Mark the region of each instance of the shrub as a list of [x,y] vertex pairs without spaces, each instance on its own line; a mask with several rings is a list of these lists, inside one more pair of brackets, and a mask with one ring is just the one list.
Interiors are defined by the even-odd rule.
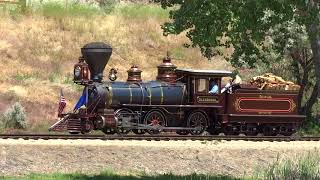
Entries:
[[9,108],[3,115],[1,119],[4,128],[10,128],[21,129],[25,129],[26,127],[26,115],[24,107],[18,102],[17,102]]
[[303,135],[316,135],[316,136],[320,135],[320,125],[319,120],[313,117],[307,117],[306,121],[305,121],[300,129],[299,128],[298,134]]
[[101,0],[99,1],[98,2],[99,6],[103,12],[105,12],[107,14],[111,13],[114,9],[116,4],[116,1],[114,0]]

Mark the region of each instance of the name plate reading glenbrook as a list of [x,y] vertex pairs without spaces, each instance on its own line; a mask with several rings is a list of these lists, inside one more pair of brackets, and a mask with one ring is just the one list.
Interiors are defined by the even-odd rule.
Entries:
[[197,98],[197,102],[200,103],[218,103],[219,102],[218,97],[204,96],[198,96]]

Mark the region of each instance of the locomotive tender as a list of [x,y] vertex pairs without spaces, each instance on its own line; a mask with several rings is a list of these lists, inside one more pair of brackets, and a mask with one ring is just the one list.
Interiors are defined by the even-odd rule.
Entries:
[[[199,135],[206,131],[211,134],[223,133],[227,135],[236,135],[242,133],[249,135],[256,135],[260,133],[267,135],[292,135],[306,117],[298,114],[297,103],[297,91],[273,90],[259,90],[256,86],[234,84],[228,87],[226,91],[222,92],[221,78],[234,75],[229,71],[211,70],[178,69],[172,64],[169,56],[163,59],[163,63],[158,66],[158,73],[156,81],[143,82],[141,78],[141,70],[136,66],[132,66],[128,71],[128,78],[126,82],[115,81],[116,77],[116,69],[111,69],[109,76],[110,81],[103,81],[103,71],[112,53],[112,48],[108,45],[96,42],[85,45],[81,50],[82,56],[74,68],[74,83],[84,86],[83,93],[73,112],[59,115],[59,121],[52,125],[49,130],[58,131],[66,130],[72,133],[88,133],[94,130],[100,130],[107,134],[125,134],[131,131],[137,134],[158,134],[164,131],[170,131],[182,135],[190,134]],[[213,94],[209,93],[213,81],[218,87],[218,92]]]

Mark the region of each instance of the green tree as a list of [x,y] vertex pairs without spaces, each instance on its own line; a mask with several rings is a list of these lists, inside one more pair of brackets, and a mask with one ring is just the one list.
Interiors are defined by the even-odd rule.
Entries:
[[[299,93],[298,100],[298,106],[301,114],[311,114],[312,106],[316,103],[317,97],[314,93],[316,93],[315,82],[315,76],[314,65],[312,57],[312,52],[308,38],[307,34],[304,27],[299,25],[293,21],[290,21],[283,24],[277,26],[268,32],[268,38],[265,42],[264,50],[260,55],[269,63],[267,64],[257,61],[258,67],[263,70],[265,70],[261,72],[272,72],[285,78],[289,80],[293,81],[301,86]],[[282,47],[284,53],[278,51],[276,50],[281,49],[276,47]],[[284,58],[282,54],[284,54]]]
[[[238,67],[242,66],[255,67],[258,61],[267,64],[271,63],[265,54],[269,52],[277,52],[277,59],[282,59],[289,52],[295,60],[290,64],[304,69],[304,65],[299,62],[298,57],[293,55],[292,52],[297,52],[295,48],[289,48],[285,45],[290,44],[290,32],[286,31],[286,25],[291,22],[301,27],[306,33],[308,45],[311,50],[310,60],[312,65],[309,65],[308,68],[312,67],[316,79],[310,94],[312,106],[320,93],[320,14],[319,12],[320,4],[319,0],[216,0],[154,0],[160,2],[163,8],[173,7],[170,11],[170,17],[172,21],[165,23],[162,27],[164,31],[164,35],[177,34],[186,31],[186,36],[192,41],[191,46],[198,46],[205,57],[210,58],[218,54],[223,55],[220,47],[233,47],[234,51],[231,57],[225,57],[231,62],[233,66]],[[281,34],[282,40],[272,37],[273,30],[278,28]],[[302,84],[303,74],[299,71],[296,75],[296,81]],[[278,42],[267,41],[271,37]],[[308,74],[307,82],[310,76]]]

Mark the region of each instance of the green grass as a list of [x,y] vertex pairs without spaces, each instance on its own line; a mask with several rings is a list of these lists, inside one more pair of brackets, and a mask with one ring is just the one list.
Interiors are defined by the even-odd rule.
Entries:
[[171,50],[172,54],[175,59],[184,59],[185,58],[185,54],[184,49],[180,48],[182,47],[178,47],[176,48],[175,48]]
[[[125,4],[123,5],[117,4],[115,0],[105,0],[104,3],[96,5],[84,4],[78,3],[75,1],[70,0],[70,3],[66,5],[64,1],[56,1],[46,1],[42,3],[36,2],[29,3],[26,8],[28,13],[32,13],[40,14],[46,17],[62,18],[63,17],[91,17],[97,15],[103,15],[113,13],[117,15],[123,16],[131,18],[143,18],[141,19],[150,18],[156,18],[161,20],[168,19],[169,15],[169,9],[163,10],[159,5],[131,4]],[[16,16],[18,13],[22,12],[20,6],[5,5],[5,11],[8,11]],[[0,8],[0,12],[2,11]]]
[[219,176],[199,175],[195,174],[183,176],[178,176],[170,174],[152,176],[143,174],[143,173],[136,175],[122,175],[116,174],[110,171],[106,171],[96,175],[86,175],[78,173],[70,174],[61,174],[57,173],[48,175],[40,174],[32,174],[22,177],[0,177],[1,179],[16,180],[14,179],[31,180],[40,180],[44,179],[49,180],[75,180],[73,179],[82,180],[135,180],[230,180],[241,179],[239,178],[235,178],[228,176]]
[[147,5],[135,4],[131,4],[133,5],[128,5],[118,6],[115,11],[117,13],[123,16],[131,18],[141,18],[139,19],[147,18],[151,17],[159,19],[167,19],[169,16],[169,10],[165,10],[160,7],[161,6],[151,5]]
[[[99,15],[106,12],[106,7],[99,7],[88,4],[84,4],[78,3],[75,1],[70,0],[68,4],[66,6],[65,1],[56,1],[58,0],[52,1],[46,1],[42,3],[41,4],[38,0],[36,1],[32,1],[32,3],[27,4],[27,6],[22,9],[22,6],[17,5],[7,4],[0,6],[0,13],[9,13],[12,17],[16,17],[17,15],[24,14],[40,14],[46,17],[59,17],[59,18],[72,16],[73,17],[81,16],[90,17],[94,15]],[[115,6],[108,6],[108,11],[111,12],[110,8],[112,8]]]
[[39,72],[26,73],[22,73],[18,72],[14,75],[13,74],[13,78],[16,82],[21,83],[25,82],[27,80],[31,80],[31,79],[35,80],[40,78],[41,76]]
[[41,5],[39,11],[41,12],[43,16],[48,17],[65,17],[70,16],[74,17],[79,16],[84,16],[88,17],[101,14],[101,12],[99,8],[92,6],[83,4],[75,3],[68,4],[67,8],[64,4],[63,4],[59,2],[53,2],[46,2],[45,4]]
[[302,126],[298,131],[298,134],[301,135],[313,135],[315,136],[320,135],[320,124],[315,118],[311,117],[309,117],[309,119],[308,117]]
[[320,179],[320,153],[317,151],[312,151],[305,155],[296,158],[292,157],[292,159],[287,159],[281,160],[277,157],[277,161],[270,165],[266,168],[261,170],[262,171],[257,171],[255,178],[264,179],[296,179],[313,180]]

